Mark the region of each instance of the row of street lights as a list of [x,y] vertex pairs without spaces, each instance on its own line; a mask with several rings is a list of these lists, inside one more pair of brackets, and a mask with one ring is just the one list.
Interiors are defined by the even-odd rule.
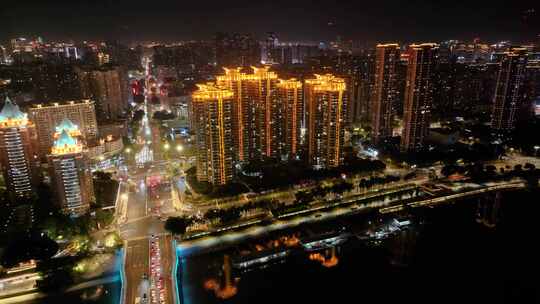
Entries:
[[[183,150],[183,146],[179,144],[177,146],[176,144],[176,148],[175,146],[176,151],[181,152]],[[163,147],[167,152],[171,147],[169,143],[165,143]]]

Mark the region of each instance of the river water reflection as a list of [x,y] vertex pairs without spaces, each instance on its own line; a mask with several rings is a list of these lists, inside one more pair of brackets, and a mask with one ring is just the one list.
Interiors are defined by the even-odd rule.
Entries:
[[375,216],[353,216],[316,225],[298,227],[293,230],[277,232],[260,239],[247,241],[216,252],[194,255],[182,258],[178,275],[182,303],[197,304],[225,303],[350,303],[403,301],[414,303],[449,303],[464,302],[491,303],[537,303],[540,298],[535,278],[540,269],[537,257],[539,252],[533,241],[540,230],[536,220],[539,208],[534,199],[538,193],[523,192],[505,194],[495,227],[488,228],[478,220],[478,206],[474,200],[453,205],[415,211],[395,218]]

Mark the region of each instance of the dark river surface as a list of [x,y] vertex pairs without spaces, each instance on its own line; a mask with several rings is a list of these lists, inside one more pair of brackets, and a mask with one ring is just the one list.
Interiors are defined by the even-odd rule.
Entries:
[[47,297],[25,302],[28,303],[41,303],[46,304],[83,303],[106,304],[116,304],[120,303],[121,289],[121,282],[117,280],[117,282],[100,285],[82,290],[55,295],[48,295]]
[[[285,231],[276,232],[259,239],[246,241],[218,251],[196,254],[181,258],[177,279],[183,304],[243,303],[384,303],[539,303],[540,250],[538,246],[540,191],[527,191],[502,193],[500,206],[493,214],[489,208],[489,216],[480,217],[477,198],[448,205],[411,211],[406,214],[383,216],[377,214],[352,216],[314,225],[308,225]],[[309,252],[300,245],[299,239],[305,243],[312,237],[333,232],[347,235],[346,241],[337,245]],[[287,251],[287,256],[246,268],[239,267],[239,262]],[[410,219],[410,224],[390,232],[384,228],[396,227],[395,217],[401,224]],[[364,237],[367,230],[373,234],[378,231],[386,232],[380,239]],[[496,198],[492,195],[481,199],[488,206],[492,206]],[[496,226],[490,227],[484,223],[492,223],[496,218]]]

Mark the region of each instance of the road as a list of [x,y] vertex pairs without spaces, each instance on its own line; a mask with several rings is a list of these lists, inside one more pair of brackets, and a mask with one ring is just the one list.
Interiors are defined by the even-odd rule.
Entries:
[[[124,212],[119,212],[117,223],[117,227],[121,236],[125,241],[126,254],[124,264],[125,281],[123,299],[123,303],[157,303],[161,304],[174,303],[173,290],[172,285],[174,281],[172,277],[173,254],[172,237],[165,231],[162,219],[162,214],[174,211],[171,198],[170,183],[167,173],[166,162],[154,160],[157,155],[154,151],[155,143],[159,137],[159,129],[151,127],[149,121],[148,90],[146,90],[144,109],[145,113],[137,136],[141,151],[136,158],[136,164],[127,166],[128,174],[127,187],[123,187],[120,194],[121,200],[119,204]],[[146,59],[146,66],[147,88],[150,77],[150,62]]]
[[173,253],[172,238],[169,234],[165,236],[152,238],[150,240],[150,258],[151,262],[150,271],[150,303],[160,303],[158,304],[174,303],[174,290],[173,285],[175,281],[172,276],[173,258]]
[[144,279],[143,276],[149,273],[149,244],[148,239],[140,239],[142,240],[127,241],[125,246],[126,250],[125,265],[125,294],[124,303],[135,303],[136,298],[143,298],[145,294],[149,295],[148,280]]
[[174,259],[173,249],[174,251],[173,245],[172,238],[169,234],[160,238],[159,244],[161,249],[162,255],[162,261],[163,269],[166,270],[163,275],[164,281],[165,295],[165,303],[174,303],[174,292],[173,284],[177,281],[172,276],[173,272],[172,270],[174,264],[173,257]]

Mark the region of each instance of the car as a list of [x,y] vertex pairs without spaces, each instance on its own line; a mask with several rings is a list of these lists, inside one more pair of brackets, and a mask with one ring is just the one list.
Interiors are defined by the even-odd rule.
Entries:
[[148,277],[147,273],[143,273],[142,278],[144,280],[148,279]]

